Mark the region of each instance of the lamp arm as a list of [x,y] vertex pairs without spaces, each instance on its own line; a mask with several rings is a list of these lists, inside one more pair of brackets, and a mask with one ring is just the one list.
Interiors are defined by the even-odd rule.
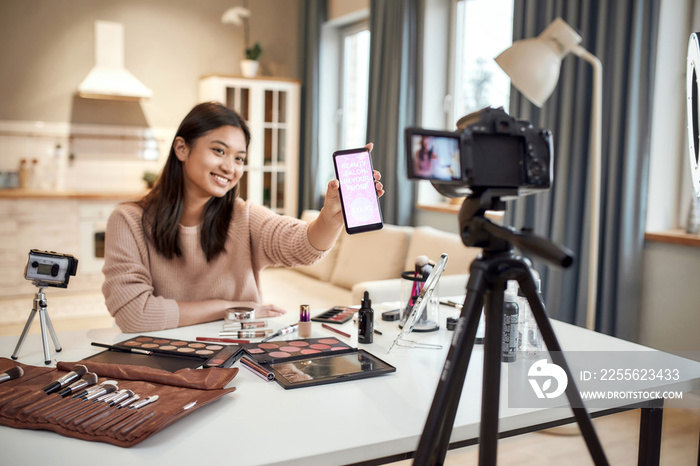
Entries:
[[593,71],[593,88],[591,116],[590,154],[591,178],[591,204],[590,219],[591,223],[590,236],[589,281],[589,287],[586,320],[586,327],[590,330],[595,330],[596,318],[596,310],[598,286],[598,275],[600,224],[600,212],[602,157],[602,64],[600,60],[582,47],[578,46],[572,52],[592,65]]

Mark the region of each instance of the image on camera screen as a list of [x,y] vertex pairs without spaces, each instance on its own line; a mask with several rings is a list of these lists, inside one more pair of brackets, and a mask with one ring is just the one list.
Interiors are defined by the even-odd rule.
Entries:
[[460,180],[461,174],[460,151],[460,139],[456,136],[439,136],[420,134],[411,134],[411,148],[413,177],[428,180],[453,181]]

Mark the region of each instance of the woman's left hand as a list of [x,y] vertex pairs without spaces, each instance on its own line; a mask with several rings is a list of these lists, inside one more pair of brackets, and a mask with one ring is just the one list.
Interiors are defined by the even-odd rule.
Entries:
[[[326,219],[331,219],[336,225],[343,226],[342,208],[340,198],[339,181],[335,179],[329,182],[322,211],[322,214],[325,214]],[[381,181],[381,173],[374,169],[373,174],[375,182],[375,187],[378,197],[382,197],[385,193]],[[364,147],[371,152],[373,148],[373,143],[369,143]]]
[[[324,251],[330,249],[335,243],[344,225],[342,210],[340,199],[339,181],[336,179],[329,181],[325,198],[324,205],[318,217],[313,221],[309,227],[308,235],[310,243],[317,249]],[[375,187],[378,197],[383,196],[385,192],[381,181],[381,175],[379,171],[373,170],[373,176],[375,183]],[[369,143],[364,147],[371,152],[373,148],[373,143]]]

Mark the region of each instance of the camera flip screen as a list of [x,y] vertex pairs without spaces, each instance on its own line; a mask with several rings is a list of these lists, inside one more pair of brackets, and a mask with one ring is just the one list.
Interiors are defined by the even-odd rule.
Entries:
[[454,133],[432,132],[418,133],[411,133],[409,137],[410,145],[410,158],[408,167],[410,178],[440,181],[460,181],[461,179],[460,138]]

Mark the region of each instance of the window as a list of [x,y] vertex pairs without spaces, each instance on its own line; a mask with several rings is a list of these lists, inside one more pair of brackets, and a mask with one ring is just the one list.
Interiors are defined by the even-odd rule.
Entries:
[[[510,80],[493,59],[512,44],[513,0],[451,0],[450,38],[446,48],[449,49],[445,74],[441,75],[437,72],[431,72],[425,80],[425,86],[437,86],[436,79],[443,79],[447,82],[445,99],[440,118],[444,129],[454,130],[459,119],[464,116],[487,106],[503,107],[507,112],[510,94]],[[428,182],[420,181],[418,187],[418,205],[440,205],[445,201]],[[430,45],[436,49],[440,49],[440,43]],[[437,121],[432,113],[429,121]],[[424,107],[423,120],[427,120]],[[436,27],[435,23],[426,26]],[[430,90],[424,89],[424,94]]]
[[455,125],[457,120],[463,116],[488,106],[495,107],[503,107],[507,112],[510,92],[510,80],[493,59],[512,44],[513,0],[455,0],[454,29],[455,33],[453,61],[453,108],[451,117],[451,129]]
[[340,75],[339,92],[340,90],[337,124],[338,122],[338,148],[350,148],[361,147],[366,144],[367,111],[369,70],[370,34],[367,22],[358,24],[342,29],[340,45],[341,49]]

